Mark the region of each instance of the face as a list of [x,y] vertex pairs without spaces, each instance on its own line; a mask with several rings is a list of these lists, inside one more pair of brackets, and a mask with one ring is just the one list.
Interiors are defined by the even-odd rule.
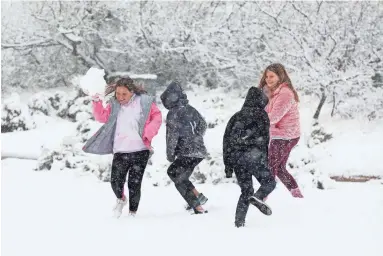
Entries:
[[133,94],[133,93],[129,91],[126,87],[120,86],[116,88],[116,96],[117,100],[121,103],[125,103],[129,101]]
[[269,89],[270,88],[274,88],[278,85],[279,81],[279,78],[276,73],[275,73],[271,71],[267,71],[266,74],[266,83]]

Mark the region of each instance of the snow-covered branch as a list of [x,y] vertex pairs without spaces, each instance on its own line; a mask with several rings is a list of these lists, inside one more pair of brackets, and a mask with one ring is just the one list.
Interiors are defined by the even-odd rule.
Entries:
[[57,45],[52,39],[48,38],[49,39],[45,39],[27,42],[19,43],[2,43],[1,46],[3,49],[12,48],[17,49],[21,49],[33,47],[44,47],[48,46]]

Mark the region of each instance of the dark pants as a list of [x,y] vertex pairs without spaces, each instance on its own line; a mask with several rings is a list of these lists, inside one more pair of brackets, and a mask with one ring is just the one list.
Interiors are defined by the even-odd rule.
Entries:
[[115,153],[113,159],[111,177],[111,185],[114,192],[117,198],[122,199],[124,196],[124,185],[126,180],[127,174],[129,174],[128,178],[129,200],[129,210],[133,212],[137,211],[141,196],[141,185],[144,173],[149,157],[149,150],[145,150],[137,152],[129,153]]
[[[253,157],[244,155],[233,168],[239,185],[241,189],[241,194],[239,198],[236,210],[235,221],[240,223],[243,222],[244,224],[248,209],[250,204],[249,199],[251,196],[255,196],[261,200],[267,197],[274,189],[276,185],[275,179],[271,173],[267,166],[267,160],[265,155],[263,161],[261,161]],[[254,176],[261,185],[255,194],[253,186],[252,176]]]
[[300,138],[295,138],[297,139],[285,140],[279,139],[275,139],[271,140],[269,147],[269,167],[274,176],[277,176],[280,180],[286,187],[289,191],[290,190],[298,188],[297,183],[291,174],[287,171],[286,166],[290,153],[292,149],[298,142]]
[[192,191],[195,187],[194,186],[189,179],[189,178],[193,172],[195,167],[203,160],[202,158],[184,157],[178,157],[169,167],[167,172],[170,179],[174,182],[175,186],[181,195],[183,197],[190,207],[195,208],[200,205],[199,201]]

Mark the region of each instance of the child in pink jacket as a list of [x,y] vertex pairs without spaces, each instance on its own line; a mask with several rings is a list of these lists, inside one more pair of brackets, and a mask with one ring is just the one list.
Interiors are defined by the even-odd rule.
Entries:
[[269,161],[269,167],[274,176],[277,176],[291,193],[293,197],[303,198],[303,196],[299,188],[297,183],[291,174],[287,171],[286,166],[289,155],[292,149],[298,142],[300,138],[300,122],[298,106],[299,98],[283,65],[279,64],[272,64],[266,68],[260,83],[259,87],[265,91],[269,98],[269,102],[265,109],[268,114],[270,121],[270,136],[269,153],[268,157]]
[[162,122],[162,116],[160,111],[154,102],[154,98],[148,95],[134,84],[133,80],[129,78],[123,78],[118,80],[115,86],[115,97],[113,97],[105,108],[100,100],[96,99],[93,103],[93,112],[96,120],[104,124],[87,142],[83,148],[84,152],[95,154],[114,154],[111,173],[111,186],[117,198],[116,204],[114,208],[115,217],[120,217],[123,209],[128,202],[124,192],[124,184],[128,175],[129,203],[129,211],[131,215],[135,215],[139,205],[141,194],[141,185],[146,166],[152,150],[151,143],[153,137],[157,134]]

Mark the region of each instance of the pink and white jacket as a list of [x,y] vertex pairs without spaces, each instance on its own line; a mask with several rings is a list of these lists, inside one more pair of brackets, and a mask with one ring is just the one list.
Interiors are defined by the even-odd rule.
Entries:
[[276,90],[273,94],[268,104],[265,109],[268,114],[270,121],[270,139],[286,139],[284,140],[292,139],[300,137],[300,118],[299,113],[298,104],[295,100],[293,92],[289,89],[287,84],[281,84]]
[[[116,99],[112,98],[107,106],[104,108],[101,101],[93,102],[93,113],[96,120],[104,124],[86,143],[83,148],[84,152],[95,154],[112,154],[117,124],[118,114],[121,108],[120,104]],[[154,102],[154,98],[144,94],[140,96],[140,103],[142,111],[142,115],[138,122],[139,133],[144,143],[150,151],[152,149],[151,144],[152,140],[157,133],[162,123],[162,116],[160,111]]]

